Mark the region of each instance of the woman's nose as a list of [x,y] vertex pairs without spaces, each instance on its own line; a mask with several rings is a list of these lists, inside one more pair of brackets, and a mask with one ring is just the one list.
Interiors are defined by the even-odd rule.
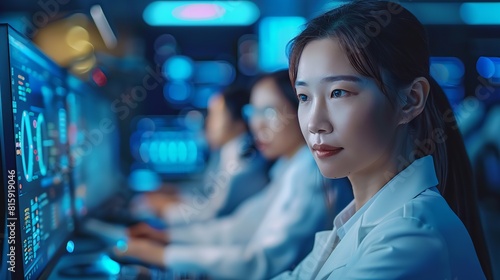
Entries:
[[254,133],[259,131],[265,128],[266,127],[266,123],[264,119],[265,118],[257,117],[256,116],[251,118],[249,124],[250,122],[250,127],[253,131]]
[[310,108],[308,125],[308,129],[310,133],[315,134],[325,133],[326,134],[333,132],[333,125],[330,120],[329,115],[328,109],[324,102],[314,102],[316,104]]

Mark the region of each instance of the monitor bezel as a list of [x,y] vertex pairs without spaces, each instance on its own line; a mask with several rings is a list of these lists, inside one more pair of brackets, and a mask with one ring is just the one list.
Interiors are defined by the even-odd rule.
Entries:
[[[5,217],[2,227],[3,234],[8,232],[7,226],[8,220],[8,211],[6,207],[8,206],[8,170],[17,170],[15,139],[14,138],[14,126],[12,110],[12,103],[10,65],[10,47],[8,37],[11,28],[6,24],[0,24],[0,38],[2,38],[0,46],[0,65],[5,65],[8,71],[0,71],[0,122],[2,126],[0,132],[0,153],[1,159],[0,166],[2,170],[0,174],[3,187],[2,196],[2,201],[5,201],[1,216]],[[10,245],[6,238],[2,238],[2,255],[0,258],[3,268],[10,279],[19,279],[21,276],[24,280],[24,267],[22,257],[22,246],[19,214],[18,187],[17,175],[14,179],[16,188],[15,210],[15,219],[17,219],[15,230],[15,236],[14,241],[16,246],[15,251],[16,255],[14,264],[16,268],[14,272],[8,270],[9,264],[2,258],[6,257],[6,250],[10,250]],[[1,81],[9,81],[5,83]]]
[[[7,24],[0,24],[0,37],[6,38],[0,46],[0,54],[4,53],[6,55],[0,55],[0,64],[5,61],[9,71],[0,73],[1,80],[9,80],[8,88],[1,83],[1,88],[0,99],[2,111],[0,115],[3,128],[0,137],[7,143],[3,143],[2,150],[8,154],[2,156],[2,160],[8,164],[13,165],[14,170],[17,168],[16,157],[15,151],[16,151],[14,135],[14,124],[12,110],[12,105],[11,76],[10,70],[11,66],[10,53],[10,45],[9,34],[22,43],[27,46],[38,55],[44,58],[50,66],[59,69],[61,80],[66,87],[66,81],[67,71],[58,65],[46,55],[30,40],[25,36]],[[69,233],[47,263],[45,267],[38,276],[38,279],[46,279],[52,272],[57,263],[66,252],[66,243],[74,237],[75,227],[73,231]],[[21,260],[22,269],[18,271],[13,279],[20,279],[21,276],[24,280],[25,268]],[[22,244],[20,224],[16,229],[16,244]],[[19,255],[22,261],[22,246],[16,247],[16,262]],[[6,176],[5,171],[11,169],[5,168],[2,164],[2,182],[5,182]],[[17,196],[16,203],[17,217],[19,218],[20,213],[18,197]],[[5,133],[7,128],[12,136],[7,139]],[[74,190],[70,179],[70,192]],[[71,193],[71,205],[73,205],[74,198]],[[7,89],[8,94],[1,94]],[[73,211],[71,219],[75,219]],[[19,190],[17,189],[16,195],[19,196]],[[16,177],[16,187],[18,184]],[[6,195],[5,190],[2,194]],[[13,148],[6,149],[10,146]],[[69,151],[69,145],[67,150]]]

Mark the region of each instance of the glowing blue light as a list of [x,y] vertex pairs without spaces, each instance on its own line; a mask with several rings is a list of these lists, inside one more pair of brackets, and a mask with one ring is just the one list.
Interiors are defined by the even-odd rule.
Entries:
[[153,163],[158,163],[159,161],[159,152],[158,154],[159,146],[159,141],[153,141],[150,143],[149,150],[149,154],[150,158]]
[[189,163],[195,163],[198,156],[198,147],[197,147],[195,142],[191,140],[187,142],[187,149],[188,153],[187,154],[188,156],[186,161]]
[[146,117],[141,119],[137,122],[137,130],[147,132],[151,132],[155,131],[156,127],[156,125],[152,119]]
[[208,105],[210,99],[214,94],[218,92],[218,88],[206,87],[201,87],[196,89],[195,93],[195,97],[193,100],[193,105],[198,108],[207,109]]
[[74,242],[70,240],[70,241],[67,242],[66,247],[67,252],[70,253],[74,252],[75,247]]
[[118,240],[116,245],[117,249],[121,251],[122,252],[126,252],[128,248],[127,242],[128,241],[120,239],[122,240]]
[[176,104],[182,104],[188,101],[191,97],[192,87],[191,89],[191,84],[183,82],[171,82],[173,83],[166,84],[164,88],[164,98],[171,103]]
[[24,43],[21,42],[11,35],[9,33],[9,42],[12,47],[19,50],[20,51],[27,57],[28,57],[43,68],[44,69],[51,69],[54,67],[53,66],[49,64],[47,59],[46,59],[41,56],[31,48],[27,47]]
[[180,162],[185,163],[187,159],[187,147],[185,142],[184,141],[180,141],[178,144],[177,151],[178,149],[178,158]]
[[172,142],[169,143],[168,148],[168,154],[170,162],[172,162],[173,163],[178,161],[178,157],[177,142],[172,141]]
[[59,124],[60,140],[62,144],[66,144],[67,142],[67,131],[66,110],[61,108],[58,112],[59,118]]
[[140,144],[139,149],[139,153],[140,157],[143,162],[147,163],[150,161],[149,150],[149,144],[148,142],[144,142]]
[[478,71],[479,75],[487,79],[492,78],[500,78],[500,58],[496,57],[480,57],[477,62],[476,65],[476,70]]
[[193,63],[191,59],[185,56],[173,56],[166,61],[163,66],[163,74],[171,80],[187,80],[192,76],[193,72]]
[[195,67],[195,72],[194,79],[195,83],[204,84],[229,85],[235,79],[236,72],[233,66],[229,63],[225,61],[204,61],[202,62],[196,62]]
[[158,189],[161,183],[159,176],[154,172],[148,169],[139,169],[132,171],[129,177],[128,182],[129,180],[129,185],[133,190],[138,191],[149,191]]
[[59,96],[65,96],[66,90],[64,87],[60,87],[60,86],[56,88],[56,94]]
[[430,57],[430,73],[433,78],[437,81],[439,85],[446,86],[457,86],[461,84],[463,77],[465,73],[465,68],[463,62],[459,59],[455,57]]
[[143,132],[142,131],[136,130],[131,134],[129,143],[130,145],[130,150],[133,157],[137,159],[140,159],[140,152],[139,150],[140,146],[145,142],[142,140],[142,136]]
[[320,13],[323,13],[339,7],[343,5],[347,4],[347,2],[337,1],[328,1],[321,9]]
[[[30,119],[29,115],[27,111],[23,111],[21,123],[21,134],[20,132],[21,148],[22,153],[21,155],[23,167],[24,175],[25,173],[25,178],[28,182],[32,182],[34,160],[33,157],[33,139],[31,129]],[[26,163],[26,157],[28,157],[28,163]],[[25,143],[25,140],[28,140],[28,143]]]
[[268,17],[261,20],[259,27],[259,65],[262,70],[270,72],[288,67],[288,59],[286,53],[287,43],[303,30],[303,26],[307,21],[301,17]]
[[500,100],[500,88],[487,85],[485,86],[480,85],[476,88],[475,92],[475,96],[480,100],[486,104],[488,105],[492,105],[497,104]]
[[168,161],[168,152],[169,154],[168,147],[168,142],[164,141],[162,141],[159,146],[159,152],[158,150],[160,161],[165,163],[166,162]]
[[44,160],[44,151],[42,135],[42,126],[46,125],[45,124],[45,120],[44,117],[42,113],[38,114],[36,132],[37,144],[37,148],[39,159],[38,163],[39,165],[41,175],[45,176],[47,173],[47,167]]
[[201,112],[196,110],[189,110],[185,115],[184,122],[183,122],[186,128],[193,131],[201,131],[203,128],[205,122],[205,118]]
[[465,95],[465,90],[463,86],[456,86],[448,87],[444,86],[442,88],[449,101],[453,108],[454,108],[464,99]]
[[163,2],[157,1],[149,4],[145,9],[143,13],[143,18],[146,23],[152,26],[216,26],[220,25],[243,26],[253,24],[259,17],[260,13],[258,7],[253,3],[249,1],[205,1],[201,2],[189,1],[173,1]]
[[460,3],[421,3],[423,2],[415,3],[407,3],[409,2],[402,3],[400,2],[401,5],[407,9],[412,13],[424,24],[430,24],[437,25],[442,24],[446,25],[457,24],[463,24],[462,20],[460,17]]
[[119,264],[107,256],[106,255],[102,255],[104,256],[101,256],[99,263],[104,269],[112,275],[116,275],[120,273],[120,264]]
[[[398,3],[415,15],[423,24],[441,25],[464,24],[460,16],[460,3],[449,3],[437,2],[439,3],[421,2],[415,3],[398,1]],[[328,1],[319,11],[318,15],[348,3],[347,1]]]
[[460,15],[462,19],[466,24],[473,25],[496,25],[500,24],[500,3],[463,3],[460,8]]

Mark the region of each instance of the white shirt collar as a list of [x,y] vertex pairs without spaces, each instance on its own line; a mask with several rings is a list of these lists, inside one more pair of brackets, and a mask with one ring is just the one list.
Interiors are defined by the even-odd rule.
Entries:
[[432,156],[429,155],[416,160],[406,168],[395,176],[387,183],[371,198],[356,212],[354,200],[335,217],[334,222],[334,226],[340,239],[342,239],[354,224],[363,216],[363,224],[377,223],[379,219],[416,196],[426,189],[434,187],[438,184]]

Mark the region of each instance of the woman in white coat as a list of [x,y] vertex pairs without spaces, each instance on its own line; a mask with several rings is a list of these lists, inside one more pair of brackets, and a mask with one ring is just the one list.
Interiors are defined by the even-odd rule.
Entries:
[[334,231],[317,233],[313,251],[294,271],[281,274],[278,279],[476,279],[491,278],[491,270],[478,213],[470,165],[455,118],[444,93],[429,73],[429,50],[424,28],[412,14],[395,2],[371,1],[355,1],[325,13],[309,22],[303,32],[294,39],[291,46],[290,75],[300,102],[298,114],[302,132],[323,175],[327,177],[348,177],[353,187],[354,199],[334,220]]
[[178,276],[187,273],[198,275],[203,274],[212,279],[231,279],[258,280],[270,278],[298,264],[312,248],[314,235],[317,231],[327,229],[327,209],[323,186],[324,181],[315,162],[304,141],[297,120],[297,111],[298,102],[290,82],[287,69],[266,75],[257,81],[252,90],[250,106],[245,107],[245,113],[250,119],[250,127],[256,139],[256,146],[266,158],[278,160],[271,169],[269,185],[260,192],[242,203],[230,215],[217,219],[184,227],[176,227],[163,232],[155,230],[142,224],[131,229],[127,250],[117,254],[137,258],[145,262],[166,267]]

